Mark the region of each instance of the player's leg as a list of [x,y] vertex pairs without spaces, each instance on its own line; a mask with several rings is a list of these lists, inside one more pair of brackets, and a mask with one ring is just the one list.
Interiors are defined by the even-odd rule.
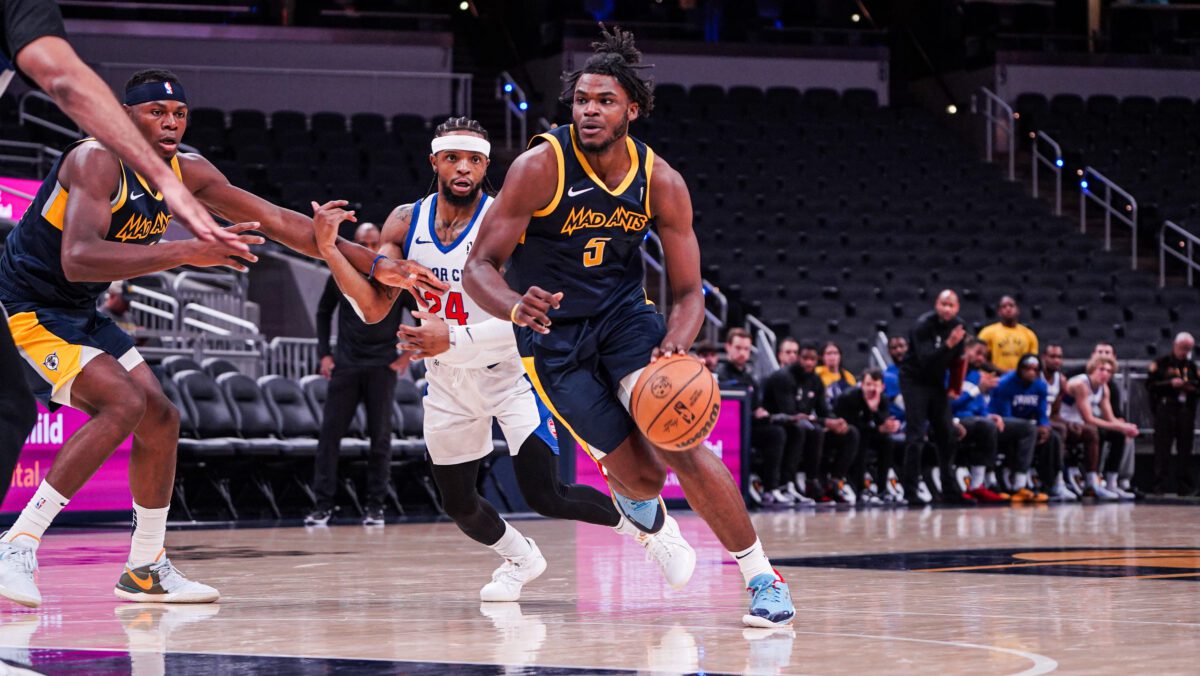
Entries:
[[616,528],[621,520],[621,516],[608,496],[592,487],[578,484],[564,484],[559,476],[557,456],[546,442],[535,434],[531,434],[521,446],[517,455],[513,456],[514,470],[519,488],[529,507],[541,515],[553,518],[577,521]]
[[[25,440],[37,419],[36,402],[23,376],[22,362],[7,325],[7,316],[0,305],[0,367],[7,376],[0,378],[0,477],[10,477],[14,470]],[[9,482],[0,480],[0,502],[2,502],[9,486]]]
[[117,597],[128,601],[158,603],[210,603],[219,599],[219,592],[210,586],[188,579],[172,564],[165,551],[166,526],[174,484],[179,427],[179,413],[163,392],[157,378],[133,348],[121,357],[122,366],[129,369],[129,376],[145,402],[145,414],[133,433],[133,447],[129,467],[130,486],[133,499],[133,530],[131,548],[126,567],[114,590]]

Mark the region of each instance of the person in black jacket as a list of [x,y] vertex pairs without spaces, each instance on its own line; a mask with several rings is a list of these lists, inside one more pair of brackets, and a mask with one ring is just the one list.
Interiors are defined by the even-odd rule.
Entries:
[[[885,482],[894,461],[894,456],[898,447],[892,437],[900,428],[900,422],[889,414],[889,400],[884,393],[883,372],[873,367],[863,373],[859,385],[842,394],[835,400],[834,413],[858,432],[859,440],[852,476],[855,481],[862,480],[861,501],[867,504],[893,504],[899,506],[907,504],[904,498],[896,492],[880,489],[880,482]],[[867,469],[868,450],[875,452],[875,468]],[[866,477],[869,471],[873,472],[873,481],[867,482]]]
[[[1147,383],[1151,398],[1151,405],[1154,411],[1155,493],[1170,492],[1172,473],[1180,495],[1191,495],[1194,491],[1192,461],[1197,405],[1200,400],[1200,375],[1191,355],[1195,345],[1194,339],[1188,332],[1176,335],[1171,353],[1157,359],[1149,365]],[[1173,473],[1170,465],[1172,444],[1176,451]]]
[[[824,502],[834,501],[855,504],[857,500],[856,494],[846,479],[858,449],[858,432],[844,420],[834,416],[825,397],[825,389],[822,381],[815,371],[818,359],[819,348],[815,342],[807,341],[801,344],[797,363],[777,371],[764,382],[763,406],[776,418],[790,420],[805,430],[805,464],[808,483],[808,496]],[[822,481],[821,461],[826,447],[832,452],[828,480]]]
[[[332,275],[319,302],[316,318],[321,375],[330,380],[319,439],[313,482],[317,503],[305,521],[306,525],[325,525],[331,516],[337,491],[338,460],[341,443],[361,403],[365,404],[370,445],[367,469],[368,488],[363,525],[384,525],[384,507],[391,464],[392,407],[398,372],[407,366],[408,358],[397,354],[397,331],[401,323],[404,305],[397,302],[384,320],[373,324],[364,322],[346,297],[342,296]],[[374,251],[379,250],[380,234],[375,224],[363,223],[355,232],[355,242]],[[330,346],[332,316],[336,308],[338,315],[338,335],[336,357]]]
[[[906,432],[904,466],[902,477],[906,494],[919,504],[917,485],[920,479],[921,452],[927,421],[931,439],[936,444],[938,465],[944,488],[943,499],[948,502],[973,505],[974,499],[953,490],[953,464],[955,437],[946,380],[950,377],[950,388],[956,397],[961,387],[961,367],[966,329],[962,320],[958,317],[959,299],[953,290],[943,290],[938,296],[934,310],[921,315],[909,335],[909,350],[900,368],[900,384],[906,412]],[[957,373],[950,374],[952,367]]]

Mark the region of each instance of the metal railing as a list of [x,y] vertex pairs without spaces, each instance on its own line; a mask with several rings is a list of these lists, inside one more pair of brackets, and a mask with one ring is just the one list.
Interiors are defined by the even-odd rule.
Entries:
[[[1196,250],[1200,244],[1200,238],[1168,220],[1164,222],[1159,234],[1159,288],[1166,286],[1166,257],[1170,256],[1182,262],[1186,269],[1187,286],[1192,288],[1195,271],[1200,271],[1200,261],[1195,258]],[[1177,240],[1170,243],[1166,240],[1168,232]],[[1176,249],[1184,249],[1187,253],[1181,253]]]
[[[652,285],[657,289],[657,296],[655,300],[663,313],[667,314],[670,301],[668,286],[668,280],[665,269],[665,257],[661,240],[655,232],[649,230],[643,242],[642,251],[643,260],[651,270],[657,274],[657,284]],[[653,244],[656,251],[652,252],[649,244]]]
[[176,276],[172,283],[172,288],[176,297],[185,303],[192,302],[198,303],[243,319],[247,319],[247,281],[244,275],[233,273],[203,272],[188,270]]
[[1007,138],[1008,170],[1008,177],[1010,181],[1015,180],[1016,134],[1014,124],[1014,111],[1006,102],[986,87],[981,87],[980,92],[984,97],[982,113],[979,109],[977,95],[973,95],[971,99],[972,113],[982,114],[986,117],[985,132],[985,157],[988,162],[992,162],[997,129],[1003,130]]
[[514,119],[518,124],[521,143],[527,141],[527,122],[528,100],[524,91],[507,71],[502,71],[496,79],[496,99],[505,102],[505,120],[506,148],[510,150],[513,148],[513,125]]
[[[1089,200],[1099,205],[1104,211],[1105,237],[1105,251],[1112,251],[1111,233],[1113,217],[1130,228],[1131,236],[1131,269],[1137,270],[1138,225],[1137,221],[1138,207],[1136,199],[1125,190],[1090,166],[1085,166],[1080,181],[1080,232],[1085,234],[1087,225],[1087,204]],[[1122,208],[1114,207],[1112,201],[1114,193],[1128,201]],[[1103,198],[1097,196],[1096,184],[1103,185]]]
[[295,380],[317,372],[319,364],[317,338],[308,338],[275,337],[268,344],[265,352],[266,374],[278,375]]
[[[1033,138],[1031,155],[1032,173],[1032,197],[1039,198],[1039,165],[1044,165],[1055,175],[1055,201],[1054,216],[1062,216],[1062,170],[1064,163],[1060,146],[1054,139],[1044,132],[1038,131],[1031,134]],[[1042,153],[1039,142],[1043,142],[1054,150],[1053,158]]]
[[556,125],[544,117],[538,117],[536,121],[537,127],[539,132],[546,132],[550,131],[554,129]]
[[[56,159],[61,155],[61,151],[49,147],[42,144],[20,141],[0,140],[0,162],[15,164],[24,164],[34,167],[39,178],[43,178],[46,172]],[[3,191],[23,198],[23,193],[10,188]]]
[[755,351],[755,376],[760,383],[780,368],[777,356],[777,336],[773,330],[755,316],[750,314],[745,314],[745,321],[747,328],[752,333],[752,341]]
[[23,127],[28,123],[37,125],[63,135],[73,141],[85,137],[84,133],[79,128],[72,128],[63,126],[40,117],[28,111],[29,100],[37,100],[49,103],[57,108],[57,105],[52,98],[40,91],[31,90],[22,95],[18,105],[18,121]]
[[179,330],[180,314],[180,303],[176,298],[138,284],[129,284],[126,289],[131,309],[131,318],[138,326],[153,332],[160,332],[166,334],[177,334]]
[[[704,328],[706,339],[715,344],[719,341],[722,329],[727,325],[728,315],[728,300],[720,290],[707,281],[702,279],[702,288],[705,298],[705,323]],[[708,299],[712,299],[716,307],[715,311],[708,308]]]
[[870,363],[884,371],[891,365],[892,361],[887,348],[888,341],[888,337],[883,331],[877,331],[872,342],[870,353]]

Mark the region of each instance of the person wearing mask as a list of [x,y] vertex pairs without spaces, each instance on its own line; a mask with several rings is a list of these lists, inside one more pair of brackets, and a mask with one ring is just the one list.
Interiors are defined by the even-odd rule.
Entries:
[[[305,517],[305,525],[326,526],[333,513],[338,483],[337,478],[341,442],[352,422],[360,403],[365,404],[370,447],[367,464],[368,491],[363,526],[381,526],[385,524],[385,503],[391,463],[392,407],[398,372],[407,367],[408,357],[396,354],[396,333],[401,323],[404,305],[397,302],[382,321],[371,324],[365,322],[342,293],[331,275],[318,305],[316,320],[320,358],[319,373],[329,381],[315,463],[313,486],[317,501],[313,511]],[[355,230],[354,241],[374,252],[380,248],[380,230],[372,223],[363,223]],[[332,315],[337,310],[338,325],[336,357],[330,346]]]
[[[887,481],[880,496],[880,488],[874,477],[887,477],[892,473],[896,452],[903,446],[895,442],[894,437],[900,426],[898,421],[889,415],[887,398],[884,394],[883,373],[878,369],[869,369],[864,372],[859,386],[852,388],[836,399],[833,412],[858,432],[859,444],[852,479],[862,479],[861,501],[865,504],[885,504],[904,507],[907,503],[902,494]],[[868,457],[873,452],[875,460],[873,468],[868,465]]]
[[1014,297],[1007,295],[1000,298],[997,307],[998,322],[986,326],[979,332],[979,338],[988,345],[993,365],[1003,373],[1012,371],[1023,354],[1038,353],[1038,340],[1036,334],[1028,327],[1019,323],[1020,309]]
[[1001,441],[1006,444],[1006,458],[1012,473],[1010,484],[1013,503],[1046,502],[1049,498],[1048,494],[1032,490],[1029,474],[1036,450],[1040,448],[1045,453],[1059,453],[1053,445],[1047,410],[1047,386],[1040,377],[1041,367],[1039,358],[1033,353],[1023,356],[1017,363],[1017,368],[1003,377],[991,395],[988,406],[989,414],[999,419],[998,426],[1006,438]]
[[[816,343],[806,342],[801,344],[796,364],[779,370],[770,376],[764,384],[764,407],[776,417],[787,417],[807,431],[804,455],[809,496],[827,502],[831,500],[849,504],[856,503],[856,494],[846,479],[858,448],[858,432],[845,421],[833,414],[825,397],[824,385],[815,371],[818,359],[818,347]],[[823,481],[821,462],[825,449],[831,451],[829,479]]]
[[[1194,495],[1195,491],[1192,462],[1197,404],[1200,393],[1200,379],[1196,363],[1190,356],[1196,344],[1190,333],[1180,333],[1175,337],[1171,353],[1154,360],[1148,368],[1147,386],[1150,392],[1155,424],[1154,434],[1155,470],[1154,493],[1171,493],[1173,478],[1179,495]],[[1170,460],[1172,445],[1176,449],[1174,468]]]
[[1061,413],[1064,421],[1080,429],[1080,436],[1085,444],[1086,494],[1108,501],[1123,499],[1121,495],[1113,491],[1102,482],[1099,475],[1100,460],[1099,455],[1100,436],[1098,431],[1102,429],[1117,432],[1128,438],[1135,438],[1140,433],[1136,426],[1118,419],[1112,409],[1107,386],[1117,368],[1115,360],[1106,356],[1095,356],[1090,359],[1087,365],[1086,373],[1075,376],[1067,382]]
[[857,385],[854,375],[842,367],[842,353],[839,346],[834,342],[830,341],[823,346],[821,354],[821,364],[817,366],[816,373],[820,377],[825,388],[826,398],[831,407],[839,396]]
[[[914,496],[923,503],[917,492],[926,423],[936,448],[940,477],[954,477],[953,463],[956,440],[950,410],[950,391],[956,396],[961,388],[963,342],[966,337],[966,326],[958,316],[959,300],[954,290],[944,290],[938,295],[934,310],[921,315],[910,332],[908,352],[900,367],[900,386],[905,405],[906,423],[906,438],[902,478],[906,496]],[[970,504],[975,502],[956,491],[948,490],[942,496],[947,503]],[[947,389],[948,376],[951,384]]]
[[793,483],[805,444],[805,430],[786,419],[776,419],[763,405],[763,392],[753,374],[751,363],[751,335],[744,329],[735,326],[728,331],[725,346],[727,361],[721,364],[717,371],[718,383],[722,389],[735,389],[747,392],[751,408],[751,446],[755,453],[762,483],[761,491],[752,486],[751,497],[761,504],[784,506],[814,504],[812,500],[801,493]]

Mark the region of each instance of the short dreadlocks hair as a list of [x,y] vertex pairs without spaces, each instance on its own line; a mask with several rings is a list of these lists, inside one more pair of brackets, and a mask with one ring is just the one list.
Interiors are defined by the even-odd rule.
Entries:
[[489,140],[489,135],[485,128],[476,120],[465,117],[450,117],[446,121],[435,128],[435,137],[441,137],[457,131],[466,131],[480,134],[485,140]]
[[581,69],[563,75],[564,87],[559,100],[569,107],[572,103],[576,86],[580,77],[585,74],[595,74],[611,76],[618,82],[633,102],[638,104],[641,117],[648,117],[654,106],[654,83],[652,78],[642,76],[641,71],[653,66],[641,63],[642,53],[635,47],[633,34],[616,27],[610,32],[601,22],[601,39],[592,43],[594,53]]

